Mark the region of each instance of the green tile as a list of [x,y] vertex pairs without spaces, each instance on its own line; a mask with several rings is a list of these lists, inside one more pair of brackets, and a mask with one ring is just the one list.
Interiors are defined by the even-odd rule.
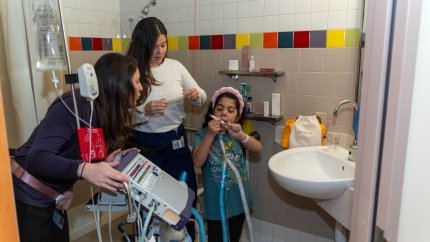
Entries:
[[263,48],[263,33],[251,33],[250,36],[250,47],[254,49],[259,48]]
[[357,47],[359,46],[360,38],[360,29],[346,29],[345,32],[345,47]]
[[188,36],[179,36],[178,39],[178,50],[188,50],[189,43]]
[[126,52],[128,50],[130,42],[130,39],[128,38],[123,38],[121,42],[122,46],[122,50]]

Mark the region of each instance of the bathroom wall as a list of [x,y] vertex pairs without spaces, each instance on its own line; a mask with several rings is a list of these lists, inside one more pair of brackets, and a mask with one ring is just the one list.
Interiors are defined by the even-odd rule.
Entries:
[[[352,107],[343,106],[335,121],[330,117],[337,102],[346,99],[355,100],[358,58],[359,32],[361,17],[361,1],[357,0],[188,0],[158,0],[157,5],[150,7],[148,16],[156,16],[165,23],[169,34],[169,56],[182,62],[211,97],[214,90],[222,86],[238,87],[240,82],[247,82],[251,87],[250,95],[253,99],[253,103],[271,101],[271,93],[276,92],[281,94],[281,114],[285,117],[276,125],[283,125],[286,119],[299,115],[311,115],[317,112],[327,113],[327,126],[329,131],[352,134]],[[282,149],[275,142],[275,126],[266,122],[252,121],[253,129],[261,133],[264,148],[261,154],[250,154],[250,175],[255,206],[252,214],[256,241],[286,241],[295,242],[318,241],[333,241],[334,220],[312,201],[287,192],[277,185],[269,173],[267,165],[268,158]],[[142,15],[140,11],[148,1],[126,0],[100,0],[86,1],[66,0],[64,7],[65,30],[68,36],[72,70],[76,70],[79,65],[85,62],[94,63],[99,56],[107,51],[124,51],[127,47],[131,31]],[[241,76],[238,82],[225,75],[220,75],[217,71],[227,69],[229,59],[241,59],[241,49],[242,45],[249,45],[257,61],[257,67],[270,67],[287,72],[274,82],[270,78]],[[200,128],[205,109],[187,106],[187,116],[185,123],[187,127]],[[74,202],[78,204],[89,198],[86,196]]]

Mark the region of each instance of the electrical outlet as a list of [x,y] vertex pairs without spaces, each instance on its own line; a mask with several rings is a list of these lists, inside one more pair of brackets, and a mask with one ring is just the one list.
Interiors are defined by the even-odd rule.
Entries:
[[316,116],[320,117],[321,123],[321,124],[326,125],[326,113],[320,112],[316,112]]

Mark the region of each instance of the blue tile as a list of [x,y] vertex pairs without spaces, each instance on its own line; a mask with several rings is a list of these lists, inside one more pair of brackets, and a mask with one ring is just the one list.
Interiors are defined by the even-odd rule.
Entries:
[[236,35],[234,34],[227,34],[229,35],[224,35],[224,49],[236,49]]
[[112,45],[112,39],[110,38],[103,38],[102,40],[103,46],[103,50],[106,51],[111,51],[113,50]]
[[92,49],[92,38],[90,38],[82,37],[81,40],[82,46],[82,50],[85,51],[91,51]]
[[203,50],[207,50],[211,49],[211,36],[207,35],[205,36],[200,36],[200,49]]
[[322,31],[311,31],[310,34],[310,48],[326,48],[326,33],[328,33],[324,30],[320,30]]
[[278,48],[292,48],[293,46],[293,32],[279,32],[278,35]]

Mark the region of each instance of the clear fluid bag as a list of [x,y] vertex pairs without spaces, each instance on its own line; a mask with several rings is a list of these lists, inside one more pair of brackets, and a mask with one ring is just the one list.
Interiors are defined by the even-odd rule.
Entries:
[[33,20],[35,24],[35,31],[37,43],[37,58],[36,69],[42,71],[59,70],[63,70],[67,68],[66,53],[63,32],[59,12],[55,10],[52,3],[48,0],[36,0],[33,5],[34,7]]

